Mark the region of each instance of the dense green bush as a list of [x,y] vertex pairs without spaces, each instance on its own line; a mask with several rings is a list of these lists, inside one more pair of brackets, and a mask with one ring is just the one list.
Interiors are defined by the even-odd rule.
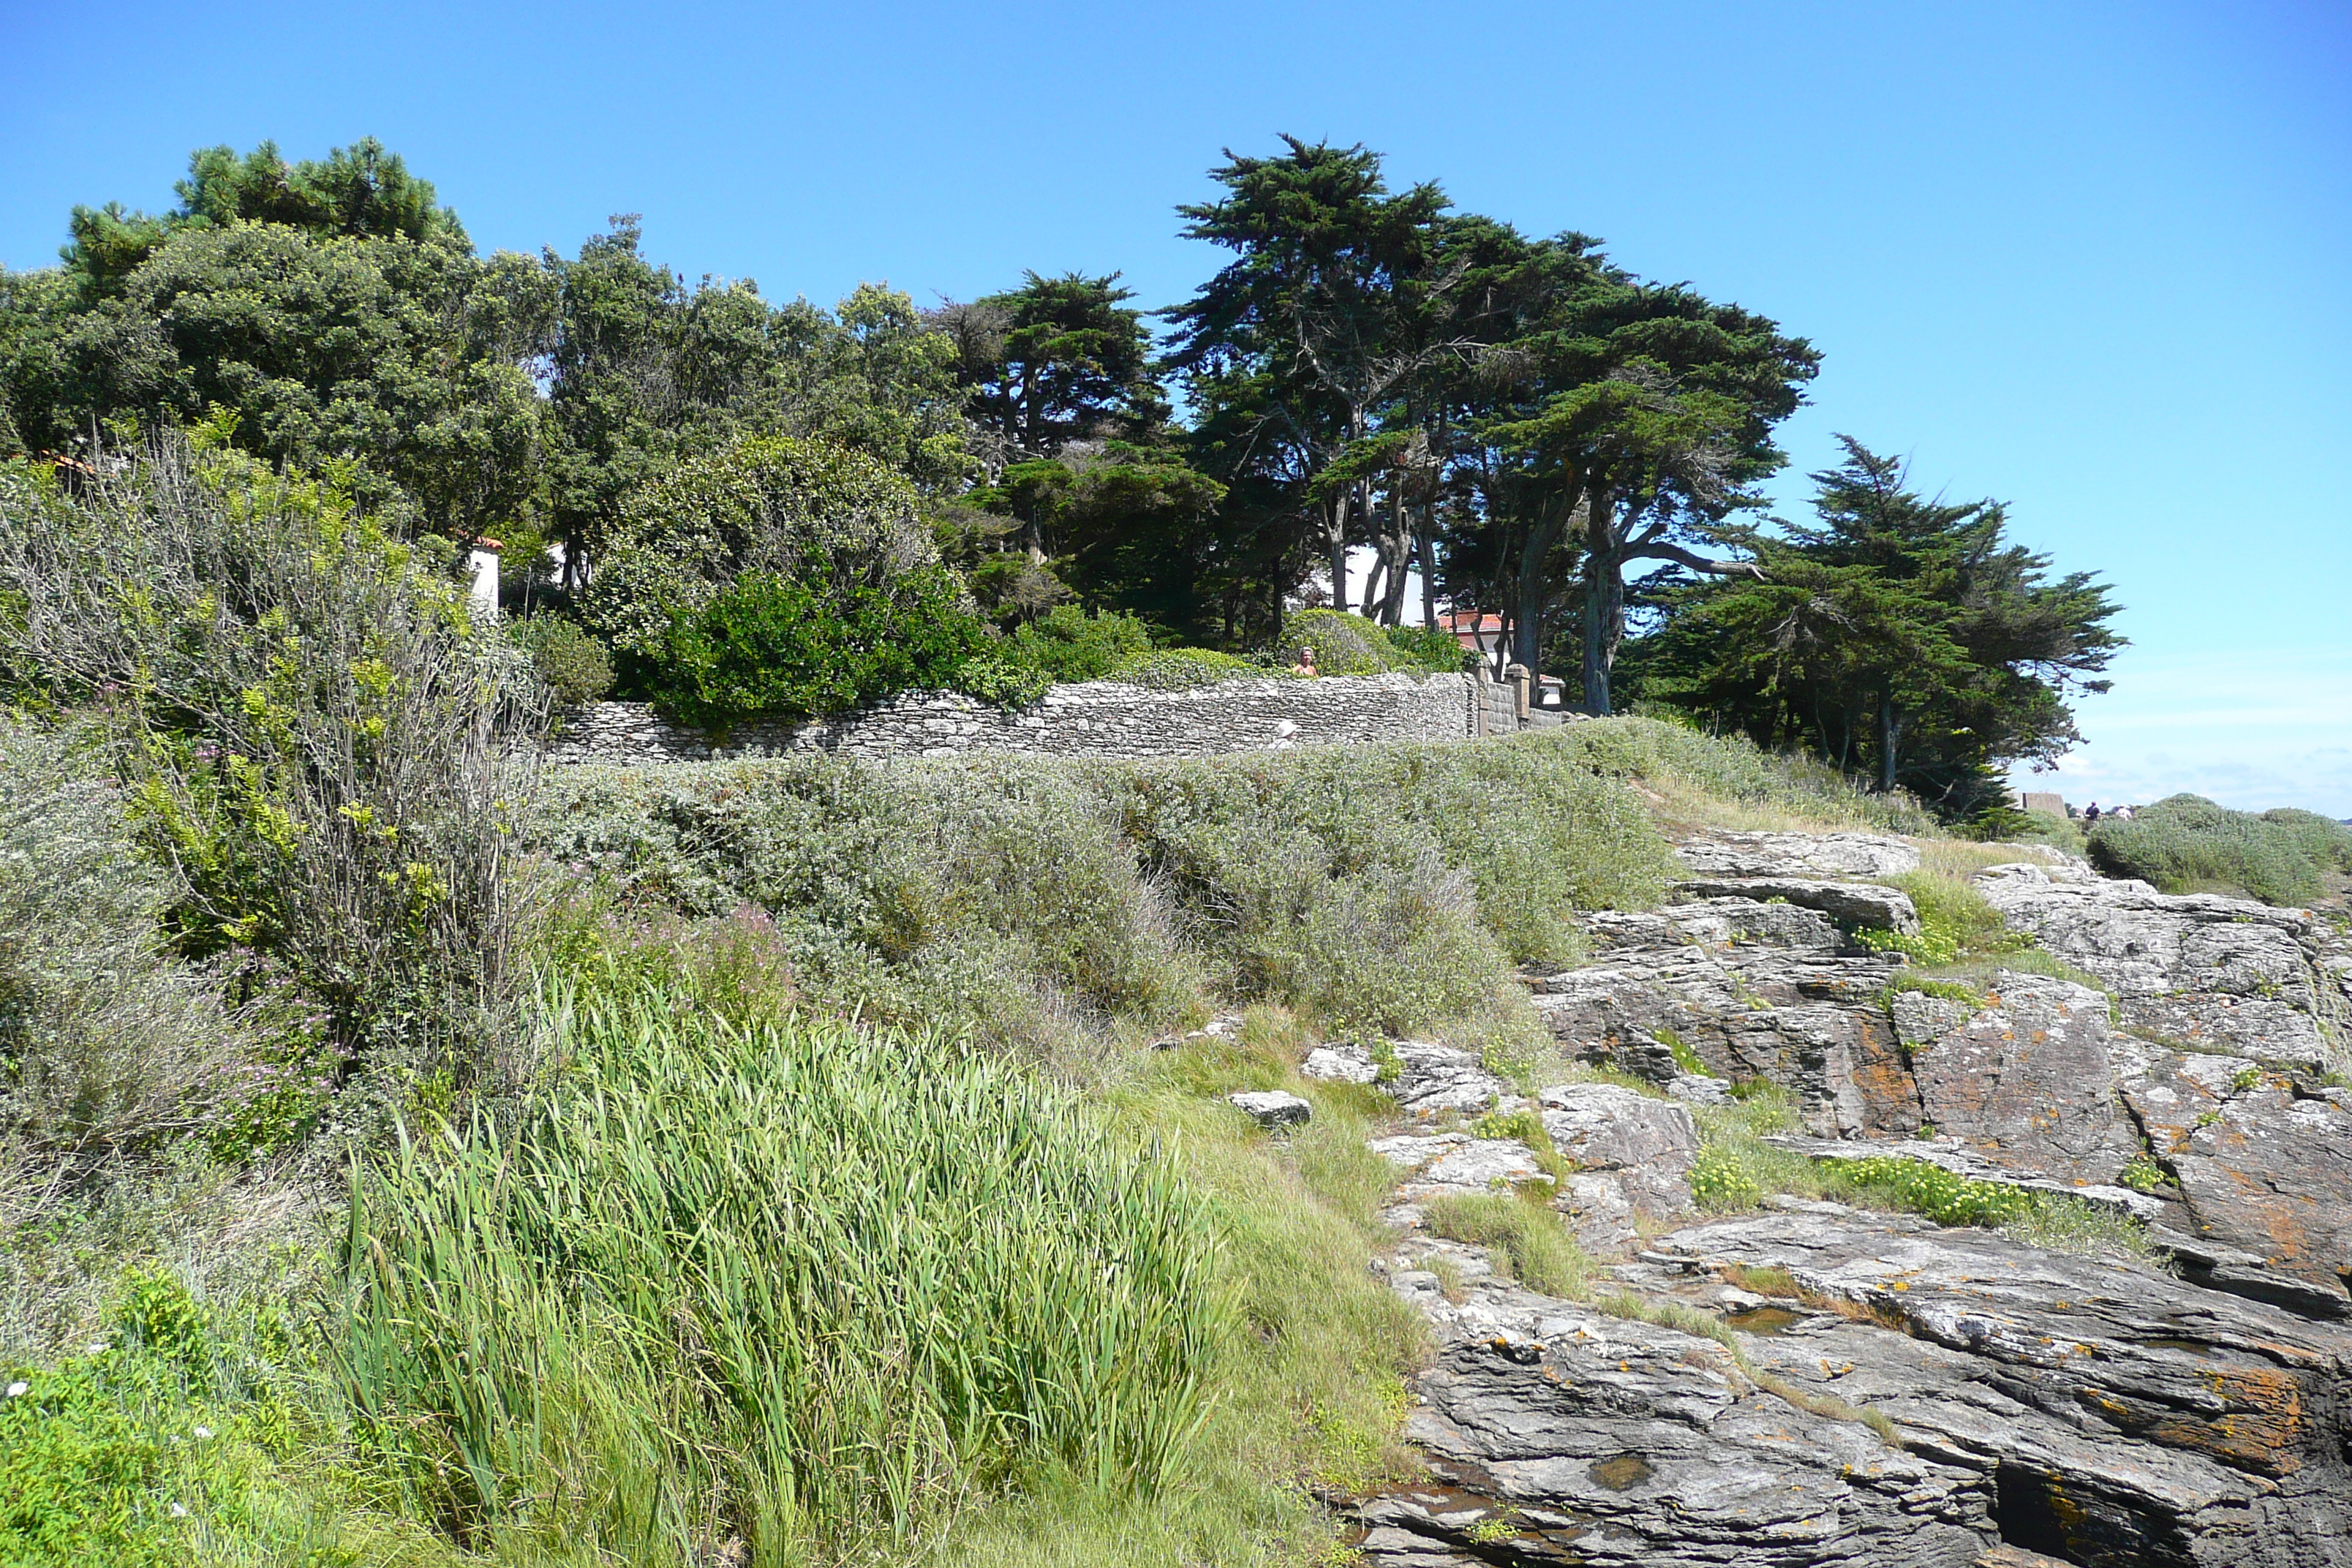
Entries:
[[648,693],[663,712],[694,725],[718,730],[761,718],[796,718],[841,712],[863,701],[911,689],[947,689],[988,644],[987,632],[961,604],[960,584],[944,567],[928,567],[837,593],[822,562],[810,560],[793,575],[748,572],[693,610],[679,610],[649,661]]
[[856,588],[882,588],[903,575],[940,565],[937,547],[917,518],[917,493],[904,478],[870,456],[829,443],[764,436],[681,463],[644,486],[626,500],[608,539],[599,542],[594,579],[582,604],[587,624],[624,656],[656,655],[678,616],[691,616],[744,573],[805,574],[813,561],[819,565],[808,584],[823,604],[845,600]]
[[601,643],[564,616],[544,613],[510,623],[508,636],[530,657],[536,671],[556,701],[570,707],[598,701],[613,689],[615,672],[609,654]]
[[1303,649],[1312,648],[1318,673],[1328,676],[1364,676],[1402,671],[1416,673],[1460,671],[1464,666],[1458,643],[1444,633],[1429,635],[1400,634],[1363,616],[1328,608],[1308,608],[1291,612],[1284,620],[1279,647],[1285,662],[1297,658]]
[[1399,626],[1385,628],[1385,634],[1392,648],[1402,657],[1433,672],[1445,673],[1465,671],[1474,667],[1480,656],[1463,647],[1455,634],[1440,626]]
[[999,653],[1007,662],[1035,669],[1056,684],[1099,679],[1136,657],[1150,653],[1153,644],[1141,620],[1114,611],[1089,615],[1076,605],[1065,604],[1022,626],[1005,638]]
[[248,949],[278,963],[294,987],[326,1014],[334,1042],[398,1090],[509,1075],[513,940],[522,909],[506,863],[512,811],[530,793],[547,695],[519,648],[467,621],[462,584],[421,549],[392,539],[333,485],[282,474],[219,446],[214,430],[105,458],[103,478],[68,496],[42,469],[0,466],[0,676],[22,702],[100,709],[122,735],[128,810],[151,845],[186,878],[170,923],[188,956]]
[[841,1557],[913,1536],[970,1491],[1066,1474],[1147,1495],[1178,1465],[1199,1426],[1225,1316],[1209,1216],[1160,1153],[1139,1154],[1061,1094],[937,1037],[770,1022],[728,1026],[674,984],[630,984],[561,1006],[558,1050],[572,1079],[503,1131],[487,1121],[404,1146],[353,1194],[349,1266],[358,1285],[347,1373],[368,1442],[461,1540],[485,1547],[546,1523],[539,1510],[557,1504],[607,1552],[635,1562],[738,1537],[758,1563]]
[[2194,795],[2178,795],[2137,812],[2131,822],[2105,818],[2088,836],[2088,855],[2109,876],[2144,879],[2165,891],[2239,890],[2272,904],[2306,904],[2322,892],[2324,871],[2352,871],[2352,829],[2305,811],[2274,811],[2259,816],[2230,810]]

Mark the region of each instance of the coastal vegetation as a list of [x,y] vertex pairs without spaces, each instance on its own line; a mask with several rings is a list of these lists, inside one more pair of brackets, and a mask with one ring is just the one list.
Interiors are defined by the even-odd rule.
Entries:
[[[2118,640],[2105,588],[2017,542],[2003,505],[1930,500],[1895,461],[1855,440],[1816,484],[1811,520],[1765,520],[1761,483],[1784,465],[1773,431],[1802,401],[1821,355],[1766,314],[1633,275],[1582,233],[1540,237],[1456,207],[1433,182],[1393,190],[1376,153],[1291,139],[1211,171],[1219,194],[1177,216],[1223,263],[1190,298],[1150,311],[1112,276],[1029,272],[1005,290],[919,310],[907,293],[866,284],[831,306],[772,302],[751,279],[684,279],[644,255],[638,218],[624,214],[569,255],[482,254],[429,184],[373,141],[292,162],[272,146],[199,150],[166,213],[77,207],[58,268],[0,274],[0,457],[106,475],[190,426],[272,470],[331,484],[391,540],[440,540],[442,559],[496,538],[517,637],[565,701],[615,693],[702,727],[831,712],[908,689],[953,689],[1017,708],[1082,667],[1107,676],[1119,661],[1070,657],[1072,641],[1122,647],[1124,675],[1165,687],[1290,666],[1311,645],[1325,673],[1461,667],[1436,612],[1490,617],[1495,658],[1559,677],[1588,712],[1666,711],[1926,801],[1942,818],[2008,830],[2006,772],[2058,756],[2075,737],[2068,700],[2096,689]],[[1057,612],[1112,626],[1076,639]],[[1346,618],[1302,626],[1301,607]]]
[[[685,286],[623,217],[569,257],[481,256],[430,187],[373,142],[311,162],[201,151],[169,214],[78,208],[60,268],[0,275],[0,1562],[351,1564],[1335,1563],[1329,1500],[1391,1479],[1422,1324],[1370,1271],[1394,1171],[1364,1146],[1391,1114],[1371,1088],[1298,1078],[1310,1043],[1450,1043],[1524,1088],[1569,1073],[1519,975],[1584,956],[1582,913],[1654,907],[1676,878],[1665,826],[2001,826],[2000,774],[2071,734],[2065,703],[2115,647],[2104,590],[2008,542],[1999,507],[1930,505],[1864,447],[1821,481],[1820,527],[1741,524],[1817,355],[1767,318],[1626,274],[1581,235],[1533,240],[1422,186],[1391,194],[1372,153],[1295,142],[1215,172],[1225,195],[1181,216],[1232,259],[1157,332],[1114,278],[1050,277],[927,312],[886,288],[776,306],[746,279]],[[1461,644],[1406,615],[1407,567],[1456,607],[1498,615],[1520,662],[1571,676],[1596,720],[1475,744],[1383,744],[1176,761],[771,758],[638,770],[540,764],[558,709],[622,692],[712,729],[940,687],[1018,708],[1057,681],[1111,678],[1169,689],[1234,678],[1459,670]],[[1736,1208],[1773,1179],[1986,1223],[2049,1216],[1905,1168],[1772,1178],[1785,1108],[1760,1092],[1709,1121],[1701,1197]],[[2347,867],[2340,830],[2168,804],[2093,851],[2177,881],[2252,879],[2257,853]],[[1586,1260],[1519,1197],[1492,1194],[1440,1211],[1535,1282],[1582,1289]],[[2001,950],[1954,838],[1910,889],[1953,973]],[[505,541],[511,619],[469,600],[464,560],[487,537]],[[1272,1137],[1223,1097],[1281,1087],[1311,1100],[1312,1121]],[[1344,552],[1369,543],[1381,574],[1349,603]],[[2188,834],[2246,845],[2227,865],[2180,849]]]

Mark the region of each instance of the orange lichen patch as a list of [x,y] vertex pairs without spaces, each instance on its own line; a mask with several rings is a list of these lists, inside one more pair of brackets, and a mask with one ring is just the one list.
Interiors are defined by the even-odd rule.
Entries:
[[2084,1404],[2102,1412],[2121,1429],[2165,1446],[2203,1453],[2240,1469],[2277,1478],[2292,1474],[2303,1468],[2300,1451],[2310,1440],[2299,1384],[2291,1373],[2267,1367],[2214,1368],[2202,1371],[2202,1382],[2226,1406],[2218,1415],[2195,1415],[2169,1407],[2154,1407],[2119,1398],[2111,1392],[2084,1388],[2079,1394]]

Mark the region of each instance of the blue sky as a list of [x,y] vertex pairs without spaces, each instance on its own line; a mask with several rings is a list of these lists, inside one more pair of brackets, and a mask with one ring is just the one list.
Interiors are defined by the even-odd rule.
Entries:
[[2007,500],[2022,539],[2115,584],[2135,646],[2081,715],[2089,742],[2060,776],[2072,799],[2144,799],[2187,787],[2245,807],[2294,803],[2352,817],[2352,8],[2342,5],[115,5],[103,12],[0,0],[0,261],[20,268],[51,260],[74,201],[163,207],[191,147],[273,138],[293,157],[373,133],[436,183],[484,247],[573,247],[614,212],[642,212],[650,251],[688,273],[755,278],[770,295],[835,299],[863,279],[966,298],[1039,271],[1120,269],[1150,305],[1180,299],[1216,265],[1213,251],[1175,238],[1174,204],[1203,196],[1222,147],[1264,152],[1280,131],[1379,148],[1396,180],[1438,178],[1458,203],[1542,233],[1570,226],[1603,237],[1621,262],[1772,314],[1825,351],[1811,404],[1785,427],[1792,500],[1841,430],[1908,456],[1924,488]]

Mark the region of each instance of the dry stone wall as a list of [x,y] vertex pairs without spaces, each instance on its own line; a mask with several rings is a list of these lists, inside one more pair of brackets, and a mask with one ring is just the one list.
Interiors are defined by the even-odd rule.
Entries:
[[1195,755],[1313,745],[1460,739],[1498,728],[1479,722],[1483,683],[1469,675],[1389,675],[1358,678],[1241,679],[1189,690],[1163,691],[1110,680],[1058,685],[1031,710],[1009,712],[958,694],[912,694],[831,719],[793,725],[749,725],[714,735],[665,721],[644,703],[602,702],[572,713],[550,753],[551,763],[634,765],[799,751],[825,751],[858,756],[894,757],[1014,752],[1123,759]]

